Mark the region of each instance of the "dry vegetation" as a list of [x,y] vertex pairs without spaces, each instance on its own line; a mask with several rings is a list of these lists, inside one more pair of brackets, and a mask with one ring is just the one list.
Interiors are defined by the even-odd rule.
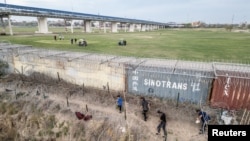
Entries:
[[[140,101],[139,96],[119,92],[109,91],[108,88],[101,90],[79,86],[52,79],[41,74],[34,74],[28,77],[12,74],[0,79],[0,140],[5,141],[10,141],[14,140],[19,141],[150,141],[165,140],[160,136],[156,136],[156,127],[158,123],[158,118],[156,112],[159,109],[167,113],[167,119],[168,141],[207,141],[207,135],[198,135],[199,125],[194,123],[196,116],[195,109],[199,105],[194,105],[186,103],[178,104],[178,108],[175,101],[171,101],[149,97],[145,97],[151,102],[151,108],[149,114],[149,118],[147,122],[143,121],[140,106]],[[120,114],[116,108],[115,98],[118,93],[122,94],[124,99],[126,99],[126,109]],[[77,119],[75,115],[76,110],[94,117],[90,120],[86,121]],[[213,119],[216,119],[216,109],[211,109],[207,106],[203,105]],[[216,121],[211,121],[215,123]]]

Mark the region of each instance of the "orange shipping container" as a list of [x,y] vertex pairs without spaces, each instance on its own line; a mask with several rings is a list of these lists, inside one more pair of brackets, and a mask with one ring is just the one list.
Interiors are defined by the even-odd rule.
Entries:
[[210,102],[211,107],[228,109],[229,110],[233,110],[246,109],[250,110],[250,77],[249,79],[250,74],[248,73],[235,72],[225,71],[217,71],[217,77],[214,81],[213,84],[212,93],[210,97]]

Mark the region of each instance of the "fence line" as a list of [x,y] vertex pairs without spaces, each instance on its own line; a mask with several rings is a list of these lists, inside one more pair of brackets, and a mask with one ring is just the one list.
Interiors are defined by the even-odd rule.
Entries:
[[[213,62],[185,60],[167,59],[140,58],[130,57],[125,57],[110,55],[59,51],[42,49],[35,49],[29,46],[19,45],[14,45],[6,43],[0,43],[0,59],[10,64],[10,72],[14,72],[14,70],[22,74],[29,75],[35,72],[43,73],[55,79],[61,79],[81,85],[84,84],[87,86],[102,88],[109,82],[110,89],[116,90],[125,90],[131,93],[165,97],[171,97],[175,100],[177,93],[180,97],[180,100],[200,101],[201,99],[205,102],[213,84],[213,80],[218,80],[219,89],[217,90],[223,91],[228,82],[223,79],[230,79],[232,84],[231,89],[238,89],[238,85],[241,85],[246,79],[250,80],[250,64],[238,64],[231,61],[220,62],[217,60]],[[244,93],[248,93],[249,89],[245,89],[243,84]],[[238,93],[242,93],[240,89]],[[239,96],[234,96],[231,98],[238,97]]]

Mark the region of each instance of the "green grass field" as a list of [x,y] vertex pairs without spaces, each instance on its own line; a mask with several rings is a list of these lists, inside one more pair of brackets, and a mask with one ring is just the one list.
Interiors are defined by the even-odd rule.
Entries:
[[[105,33],[96,31],[93,33],[85,33],[81,31],[83,29],[74,29],[74,33],[66,32],[64,28],[49,28],[54,34],[45,35],[43,34],[33,34],[38,29],[34,28],[17,28],[13,27],[14,36],[0,36],[0,40],[7,40],[14,44],[32,45],[34,47],[51,49],[75,51],[80,52],[87,52],[107,54],[126,56],[144,57],[147,58],[178,59],[202,61],[225,61],[245,63],[250,63],[250,32],[230,32],[223,29],[168,29],[156,31],[144,32],[133,32]],[[88,44],[88,47],[79,47],[77,44],[71,45],[70,40],[72,38],[85,38]],[[120,38],[127,39],[127,46],[118,46],[118,42]],[[64,40],[59,40],[55,41],[53,37],[55,33],[64,35]]]

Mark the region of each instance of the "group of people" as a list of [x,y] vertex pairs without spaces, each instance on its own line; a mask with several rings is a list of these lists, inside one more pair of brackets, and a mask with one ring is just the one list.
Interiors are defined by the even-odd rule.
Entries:
[[[85,46],[86,48],[87,44],[87,41],[84,39],[79,39],[78,45],[81,46]],[[122,46],[126,46],[127,45],[127,41],[122,39],[122,40],[118,42],[118,45]],[[78,39],[76,38],[71,38],[70,41],[71,44],[77,44]],[[59,40],[64,40],[64,36],[60,34],[59,36],[58,34]],[[55,35],[53,36],[55,41],[57,41],[57,35]]]
[[[200,132],[198,133],[203,134],[206,130],[206,126],[207,128],[208,123],[211,119],[209,114],[208,114],[204,111],[201,109],[196,109],[197,116],[197,120],[201,121],[201,125]],[[156,135],[160,135],[161,129],[163,130],[163,137],[167,138],[167,134],[166,127],[167,123],[166,119],[166,115],[163,111],[159,110],[157,110],[157,112],[159,116],[159,123],[157,127],[157,131]],[[140,104],[142,109],[142,113],[144,121],[147,121],[148,117],[148,115],[147,115],[150,108],[150,103],[144,98],[146,97],[141,97],[141,102]],[[119,96],[118,94],[116,102],[120,113],[122,113],[123,104],[123,100],[120,94]]]
[[[157,112],[159,115],[160,121],[157,127],[157,131],[156,135],[160,135],[161,128],[163,131],[163,135],[164,133],[163,137],[167,138],[166,123],[167,125],[166,118],[166,114],[163,112],[159,110],[157,110]],[[150,103],[143,97],[139,98],[141,99],[141,104],[143,117],[144,121],[147,121],[148,117],[147,114],[150,108]],[[122,95],[117,95],[116,103],[120,113],[122,113],[123,100],[121,96]]]
[[76,44],[77,42],[77,38],[71,38],[70,42],[72,43],[70,44],[74,44],[75,43]]
[[[64,40],[64,36],[62,35],[58,35],[59,37],[59,40]],[[57,41],[57,35],[55,35],[54,36],[54,40]]]
[[[78,45],[81,46],[87,46],[87,43],[85,39],[79,39]],[[76,38],[71,38],[70,41],[71,44],[77,44],[78,39]],[[62,35],[58,35],[59,39],[60,40],[64,40],[64,36]],[[54,35],[54,40],[57,41],[57,35]]]

